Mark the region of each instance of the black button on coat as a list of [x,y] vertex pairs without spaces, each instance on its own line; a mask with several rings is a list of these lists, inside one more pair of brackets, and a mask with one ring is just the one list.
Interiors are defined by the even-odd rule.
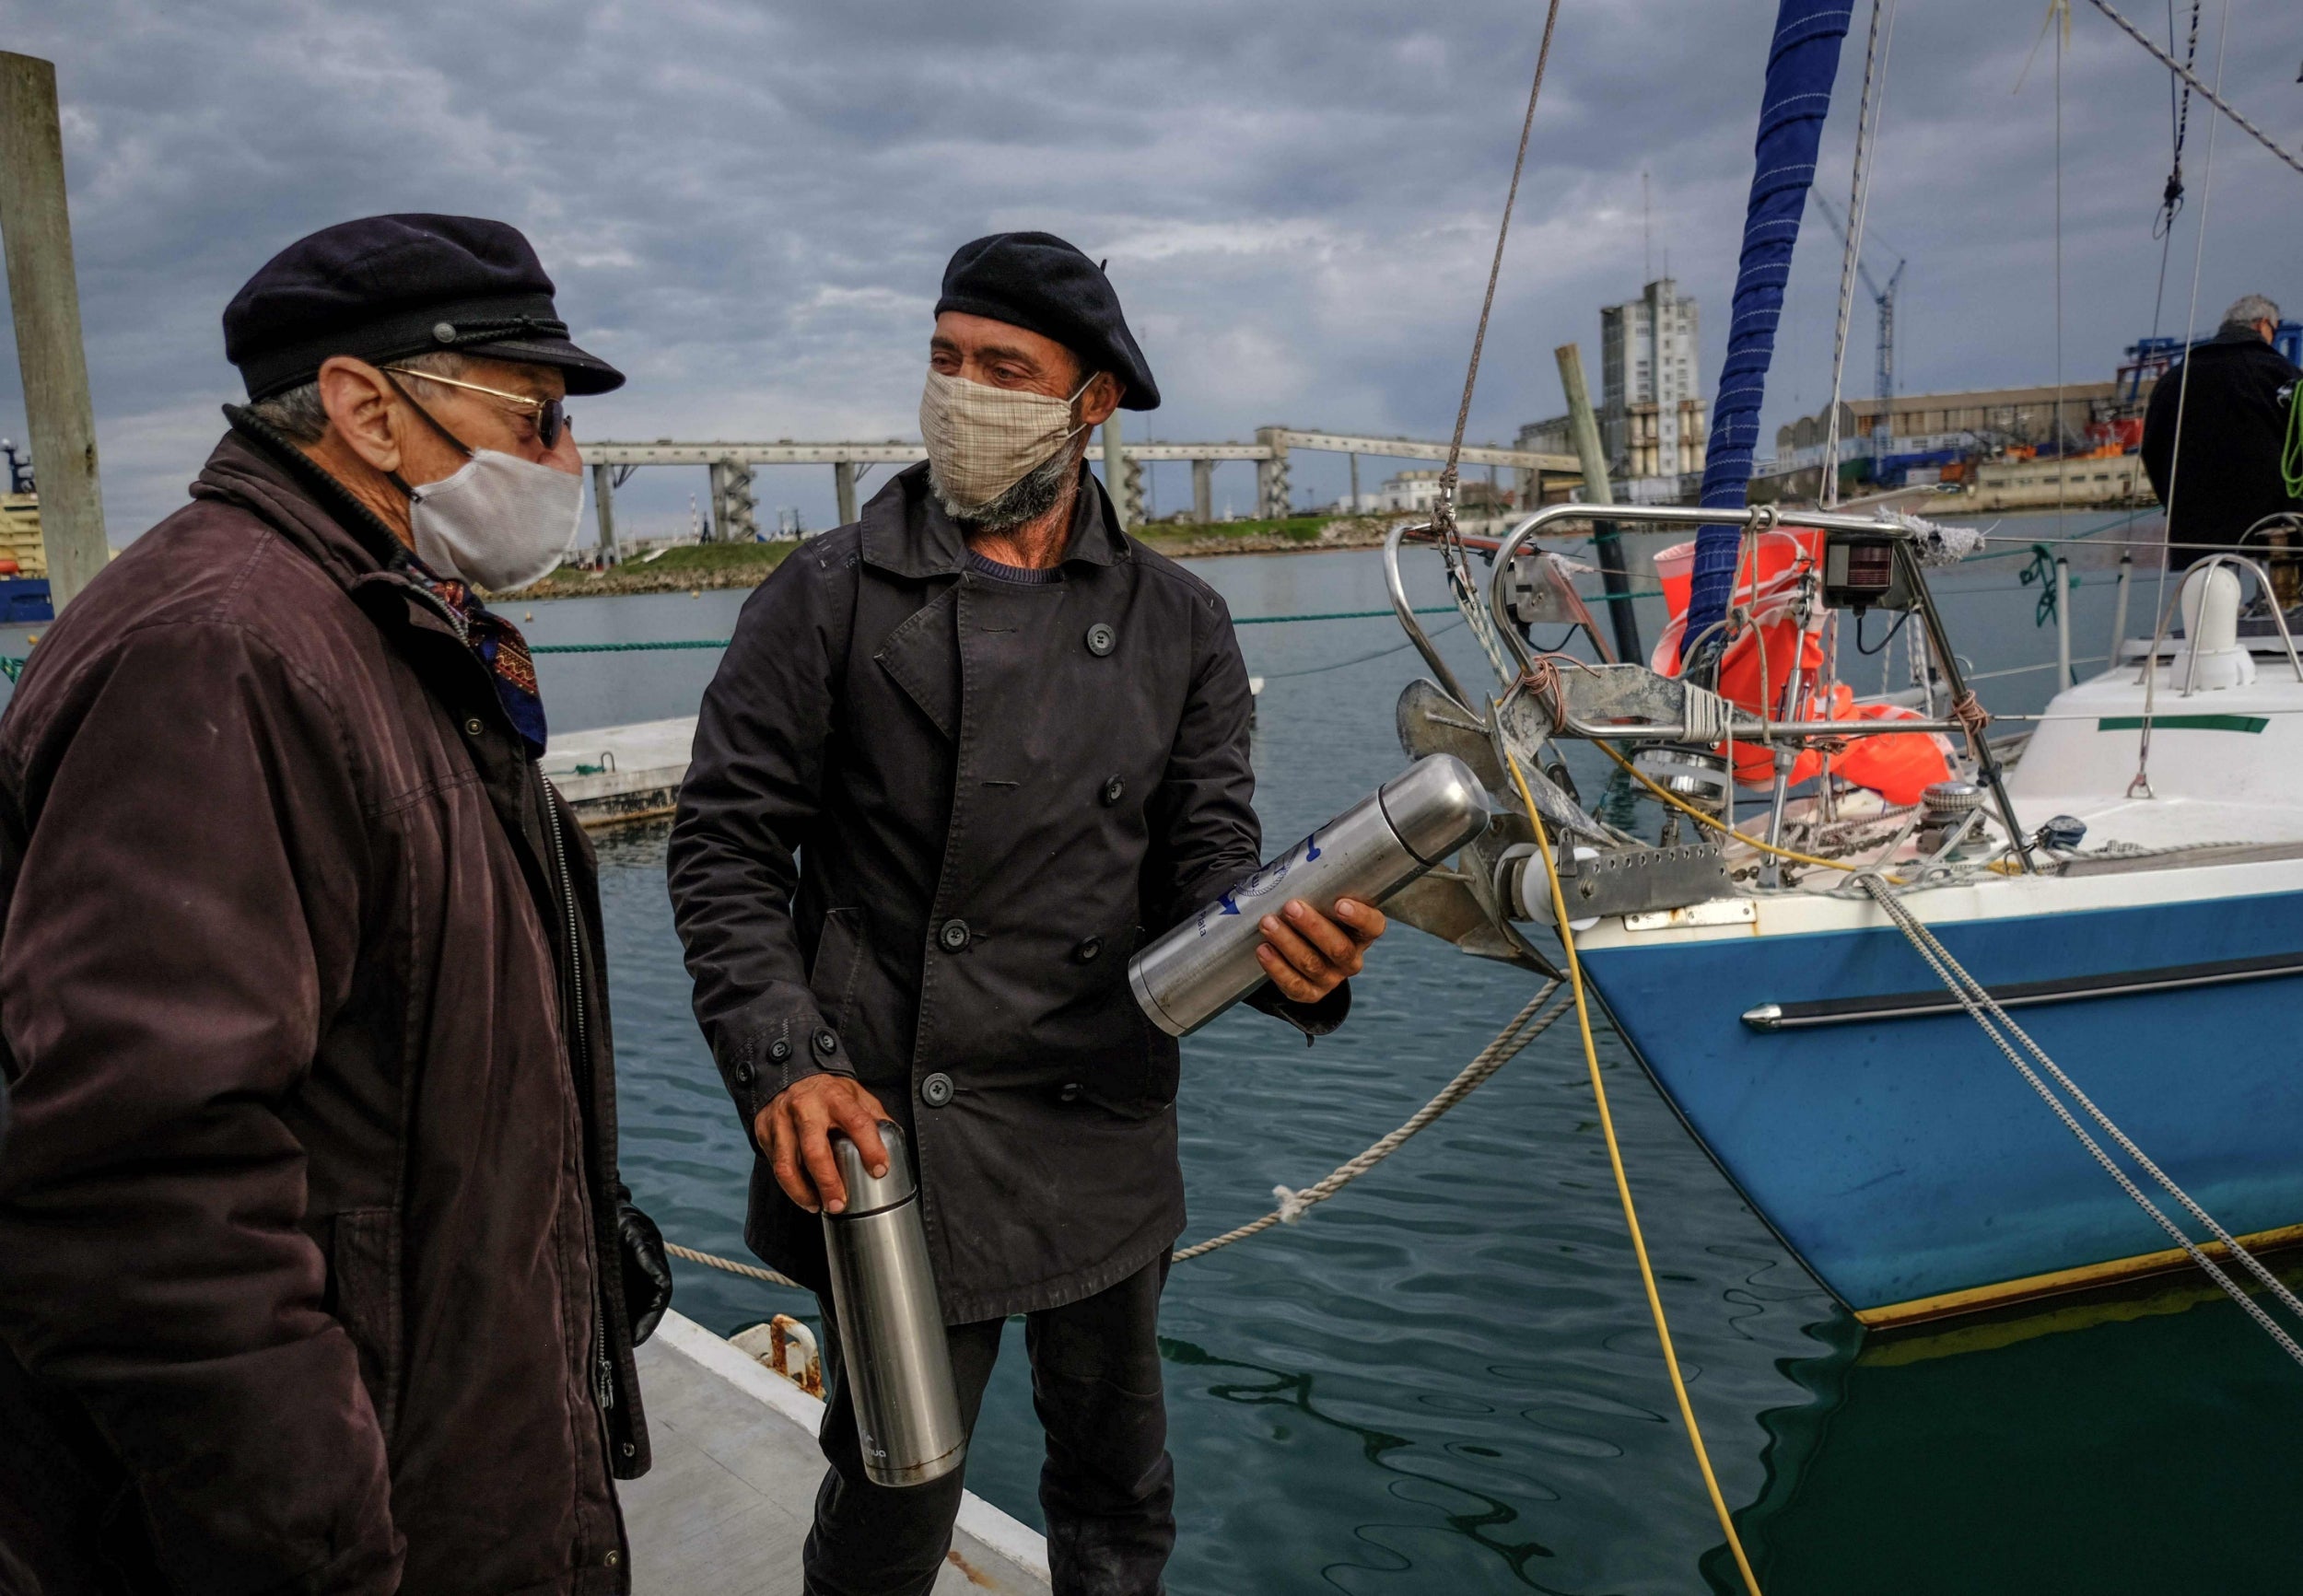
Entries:
[[[962,533],[930,499],[922,465],[900,473],[867,507],[859,523],[811,540],[752,595],[706,701],[670,846],[670,885],[703,1029],[746,1127],[778,1091],[815,1072],[852,1073],[911,1135],[945,1318],[967,1322],[1075,1301],[1132,1274],[1170,1247],[1185,1223],[1175,1118],[1178,1045],[1143,1018],[1128,989],[1126,955],[1259,864],[1249,750],[1250,689],[1226,608],[1210,588],[1116,530],[1100,486],[1086,472],[1061,581],[1034,587],[969,572]],[[825,1288],[819,1221],[785,1199],[763,1159],[754,1159],[747,1241],[763,1258],[803,1283]],[[1341,1022],[1349,991],[1301,1010],[1267,987],[1252,1001],[1316,1035]],[[822,1027],[839,1039],[834,1055],[775,1047]],[[921,1087],[935,1073],[951,1077],[949,1103],[923,1112]],[[1112,956],[1083,961],[1073,951],[1093,938]],[[1109,628],[1107,654],[1081,645],[1093,627]],[[1131,800],[1099,801],[1116,775]]]

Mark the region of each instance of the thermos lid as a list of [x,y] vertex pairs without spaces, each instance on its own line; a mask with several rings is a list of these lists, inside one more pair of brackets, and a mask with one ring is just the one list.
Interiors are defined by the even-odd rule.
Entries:
[[888,1153],[887,1173],[875,1179],[870,1173],[862,1152],[846,1133],[836,1128],[829,1133],[829,1143],[848,1194],[846,1208],[833,1218],[856,1218],[899,1205],[914,1196],[917,1188],[907,1145],[901,1128],[883,1119],[877,1128]]
[[1401,843],[1424,865],[1436,865],[1485,829],[1491,818],[1488,793],[1467,763],[1452,754],[1434,753],[1419,760],[1380,789],[1379,798],[1384,814]]

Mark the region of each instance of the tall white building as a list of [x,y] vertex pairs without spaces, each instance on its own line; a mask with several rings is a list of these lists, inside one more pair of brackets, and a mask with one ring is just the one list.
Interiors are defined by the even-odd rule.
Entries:
[[1665,477],[1701,472],[1704,467],[1708,406],[1703,397],[1698,357],[1698,309],[1694,298],[1678,294],[1675,280],[1667,277],[1648,283],[1640,299],[1601,309],[1601,399],[1598,420],[1612,474],[1626,478]]

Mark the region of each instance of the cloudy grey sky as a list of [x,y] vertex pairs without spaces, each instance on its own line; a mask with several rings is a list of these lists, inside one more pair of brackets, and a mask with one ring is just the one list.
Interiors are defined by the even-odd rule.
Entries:
[[[334,220],[393,209],[490,214],[525,227],[559,283],[563,313],[634,379],[624,392],[577,408],[579,437],[912,437],[929,315],[942,262],[955,244],[993,228],[1048,227],[1108,261],[1168,403],[1134,425],[1162,438],[1243,438],[1259,423],[1443,437],[1452,418],[1542,17],[1537,0],[1280,0],[1117,5],[1103,0],[0,0],[0,42],[57,62],[109,525],[120,542],[175,505],[236,392],[216,319],[235,286],[284,243]],[[1772,5],[1763,0],[1565,0],[1470,432],[1492,439],[1561,406],[1551,347],[1577,338],[1596,370],[1598,305],[1635,295],[1642,277],[1642,170],[1653,173],[1653,256],[1701,301],[1705,387],[1720,361]],[[2053,380],[2056,368],[2054,78],[2051,47],[2013,93],[2047,0],[1903,0],[1895,38],[1871,221],[1909,256],[1898,349],[1905,390]],[[2150,329],[2160,252],[2149,225],[2169,157],[2166,75],[2082,0],[2063,76],[2063,367],[2073,380],[2108,377],[2123,344]],[[2179,331],[2189,314],[2198,219],[2207,221],[2197,325],[2244,290],[2303,306],[2303,181],[2226,124],[2208,181],[2208,114],[2196,110],[2162,321]],[[2303,142],[2303,38],[2291,0],[2230,0],[2225,91],[2283,142]],[[1810,214],[1769,401],[1767,428],[1826,400],[1839,248]],[[1843,199],[1865,14],[1860,3],[1823,158],[1828,191]],[[787,504],[825,524],[830,471],[762,472],[762,519]],[[642,530],[681,520],[702,473],[643,472]],[[23,436],[12,347],[0,356],[0,431]],[[1859,303],[1849,389],[1869,390],[1872,317]],[[1339,491],[1342,464],[1303,462],[1298,496]],[[2207,0],[2201,75],[2213,76],[2222,0]],[[2166,0],[2123,0],[2140,24],[2164,29]],[[1156,487],[1170,508],[1187,489],[1178,467]],[[1217,491],[1247,505],[1245,467]]]

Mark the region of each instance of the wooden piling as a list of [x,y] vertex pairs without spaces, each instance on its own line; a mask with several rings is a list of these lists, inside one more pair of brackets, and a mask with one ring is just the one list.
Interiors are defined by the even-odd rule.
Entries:
[[110,555],[101,507],[98,459],[72,254],[53,64],[43,59],[0,52],[0,240],[5,255],[53,607],[59,612],[103,568]]

